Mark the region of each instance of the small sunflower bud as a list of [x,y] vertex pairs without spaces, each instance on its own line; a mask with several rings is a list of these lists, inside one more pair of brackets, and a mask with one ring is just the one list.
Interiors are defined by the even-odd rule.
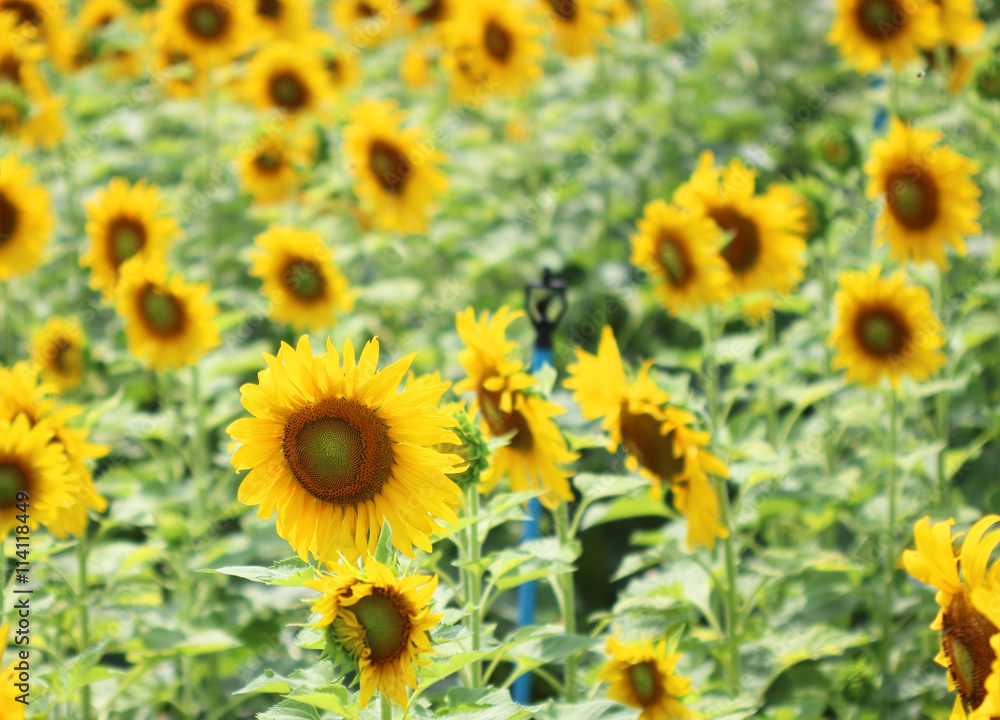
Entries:
[[814,152],[822,162],[838,171],[843,172],[857,165],[860,160],[860,153],[857,143],[849,130],[838,125],[827,124],[820,127],[813,139]]
[[830,221],[829,191],[823,183],[814,177],[804,177],[793,183],[793,187],[801,197],[804,202],[807,212],[807,231],[805,236],[808,242],[823,237],[828,229]]
[[1000,101],[1000,53],[996,53],[991,57],[980,64],[975,73],[975,87],[977,92],[982,99],[989,101]]
[[459,425],[452,429],[462,442],[461,446],[449,445],[443,445],[439,447],[440,451],[454,454],[459,456],[467,467],[462,473],[449,476],[453,481],[464,489],[477,484],[488,466],[490,458],[490,449],[474,416],[470,415],[461,403],[457,403],[451,407],[445,407],[444,411],[456,420]]

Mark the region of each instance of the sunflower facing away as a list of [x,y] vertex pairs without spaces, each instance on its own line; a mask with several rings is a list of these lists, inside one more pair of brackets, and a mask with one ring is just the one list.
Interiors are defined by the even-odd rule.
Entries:
[[570,473],[561,466],[573,462],[579,457],[568,450],[566,442],[552,418],[565,412],[563,408],[527,391],[536,384],[536,379],[522,371],[522,362],[507,358],[517,347],[517,342],[505,340],[505,331],[510,322],[522,316],[523,312],[510,312],[507,307],[500,308],[493,318],[485,310],[477,322],[473,309],[469,307],[457,316],[458,333],[466,346],[459,354],[459,361],[468,376],[455,386],[455,393],[474,392],[484,431],[491,438],[511,435],[508,444],[497,449],[489,469],[482,479],[482,490],[487,493],[506,475],[513,491],[546,490],[539,500],[548,507],[557,507],[560,502],[574,499],[568,480]]
[[431,552],[430,536],[438,526],[434,517],[451,523],[457,519],[452,508],[460,502],[460,490],[445,474],[455,472],[457,457],[434,451],[433,445],[458,442],[449,429],[456,422],[432,408],[449,385],[443,383],[416,391],[395,392],[415,356],[411,354],[376,372],[379,346],[376,338],[366,344],[357,362],[351,341],[346,341],[342,360],[328,339],[327,352],[314,357],[307,335],[300,338],[296,349],[283,343],[277,356],[264,355],[268,368],[258,373],[259,383],[242,385],[242,404],[254,417],[236,420],[226,429],[238,446],[231,460],[237,471],[252,469],[240,485],[239,498],[244,504],[259,505],[258,517],[267,518],[277,509],[277,531],[304,560],[310,553],[328,564],[337,562],[339,553],[351,560],[375,550],[383,521],[389,522],[395,547],[412,558],[414,545]]
[[335,575],[321,574],[317,580],[307,582],[306,586],[321,592],[324,596],[313,602],[312,610],[323,617],[316,626],[327,628],[334,641],[350,655],[360,670],[361,706],[367,705],[376,691],[383,692],[404,709],[408,703],[406,687],[417,688],[415,665],[427,665],[431,662],[423,656],[433,653],[428,633],[444,615],[429,613],[428,608],[438,580],[437,576],[412,575],[397,579],[389,569],[372,558],[365,560],[363,572],[346,565],[334,565]]
[[[0,716],[7,720],[26,720],[26,705],[15,699],[22,693],[15,687],[19,672],[15,667],[18,661],[14,660],[5,668],[0,663]],[[7,645],[11,626],[5,623],[0,626],[0,662]]]
[[84,333],[77,320],[58,317],[50,317],[44,326],[33,333],[30,346],[32,364],[37,369],[42,380],[51,384],[62,392],[74,389],[81,382],[84,371],[84,359],[85,337]]
[[219,345],[220,337],[214,319],[218,311],[217,306],[207,301],[209,285],[188,283],[178,275],[170,276],[165,265],[161,261],[148,260],[140,257],[130,260],[122,267],[121,280],[115,294],[116,311],[123,318],[130,352],[134,357],[142,359],[155,369],[178,368],[195,363],[204,355]]
[[624,365],[611,328],[604,326],[596,356],[576,348],[577,362],[568,366],[569,377],[562,384],[574,392],[573,396],[586,419],[602,419],[602,427],[610,436],[608,451],[614,452],[623,444],[628,452],[628,467],[653,481],[650,493],[660,501],[665,486],[671,489],[675,508],[688,518],[688,546],[714,547],[716,539],[727,537],[728,533],[720,523],[718,498],[708,478],[708,473],[726,478],[730,475],[724,463],[703,448],[711,442],[708,433],[693,431],[694,416],[669,404],[669,396],[657,387],[649,375],[651,361],[644,364],[633,383],[627,381]]
[[270,43],[252,57],[247,66],[244,90],[247,99],[258,109],[277,109],[286,113],[290,120],[318,112],[331,94],[326,71],[318,51],[310,45],[280,40]]
[[324,245],[319,233],[290,227],[272,226],[256,238],[250,275],[263,279],[263,291],[272,303],[270,315],[272,320],[290,322],[295,328],[312,327],[328,327],[334,325],[338,312],[347,312],[354,306],[347,282],[333,261],[333,251]]
[[351,112],[350,123],[344,130],[344,153],[356,176],[355,191],[359,198],[370,207],[376,223],[384,229],[402,232],[425,232],[428,226],[429,206],[448,189],[447,177],[435,166],[447,160],[447,156],[427,143],[422,128],[400,128],[404,116],[393,101],[368,101],[356,105]]
[[121,178],[113,178],[106,189],[99,190],[86,204],[87,221],[86,228],[89,238],[89,248],[80,258],[81,267],[91,267],[90,288],[103,291],[109,297],[119,279],[119,271],[123,263],[136,256],[160,262],[165,255],[168,244],[180,234],[175,219],[163,213],[163,200],[157,187],[142,181],[133,186]]
[[599,677],[610,684],[607,697],[624,705],[642,709],[639,720],[678,720],[695,716],[681,704],[680,699],[690,692],[690,680],[676,674],[676,666],[680,658],[680,653],[667,655],[665,640],[655,644],[650,640],[626,644],[612,637],[608,638],[606,650],[611,659],[599,670]]
[[38,265],[41,260],[44,248],[51,235],[54,224],[48,193],[44,186],[33,182],[33,171],[29,166],[22,164],[16,154],[8,154],[0,160],[0,281],[7,281],[14,277],[24,275]]
[[691,310],[723,301],[727,297],[731,274],[728,266],[719,253],[723,238],[717,225],[710,218],[690,214],[661,200],[656,200],[646,206],[643,219],[638,222],[639,233],[632,237],[632,263],[648,270],[657,281],[655,292],[665,307],[674,315],[683,310]]
[[597,46],[608,41],[607,26],[608,20],[603,2],[599,0],[537,0],[547,10],[549,27],[553,30],[555,37],[555,48],[569,57],[579,57],[593,54]]
[[940,10],[933,0],[837,0],[837,15],[828,37],[828,41],[839,46],[841,54],[860,72],[877,71],[887,59],[896,70],[918,58],[920,51],[933,48],[940,38]]
[[972,179],[978,168],[975,163],[946,146],[935,147],[942,137],[941,132],[913,129],[894,118],[889,136],[872,144],[872,158],[864,166],[869,178],[867,195],[871,200],[884,199],[884,205],[876,223],[876,242],[880,244],[888,240],[893,258],[901,262],[933,260],[942,270],[947,267],[944,244],[951,245],[959,255],[965,255],[966,247],[962,237],[982,231],[977,221],[980,213],[979,189]]
[[253,38],[254,24],[253,7],[250,3],[233,0],[164,0],[157,17],[158,39],[160,45],[172,47],[198,64],[207,67],[224,64],[247,50]]
[[292,41],[298,40],[310,30],[312,24],[311,13],[311,4],[305,0],[255,0],[255,12],[262,41],[269,42],[279,38]]
[[1000,631],[1000,561],[990,562],[991,554],[1000,544],[1000,515],[987,515],[972,526],[956,556],[953,544],[960,535],[952,536],[953,519],[933,524],[926,517],[917,522],[914,533],[916,549],[903,552],[903,565],[913,577],[938,589],[936,597],[940,609],[930,628],[941,632],[941,650],[934,660],[947,669],[949,690],[959,690],[950,720],[990,720],[1000,715],[1000,668],[997,664],[997,644],[994,640]]
[[923,380],[938,370],[946,361],[939,349],[945,344],[944,329],[933,313],[930,295],[925,288],[906,285],[904,274],[901,270],[888,279],[880,277],[881,267],[875,264],[867,273],[848,271],[839,274],[840,288],[835,296],[838,319],[828,339],[828,346],[836,348],[833,368],[847,368],[847,379],[871,386],[876,386],[882,377],[888,377],[895,387],[903,374],[908,375],[915,380]]

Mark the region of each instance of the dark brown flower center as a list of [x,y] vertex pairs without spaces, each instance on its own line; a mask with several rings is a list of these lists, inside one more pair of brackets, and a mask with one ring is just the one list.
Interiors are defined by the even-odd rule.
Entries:
[[355,12],[358,17],[363,18],[371,18],[377,14],[375,10],[366,2],[358,2],[355,7]]
[[284,456],[293,475],[304,489],[319,500],[342,506],[352,506],[369,500],[379,493],[391,476],[394,454],[385,423],[370,409],[354,401],[340,398],[329,398],[297,411],[286,422],[283,437]]
[[973,605],[966,592],[954,596],[942,619],[942,649],[950,661],[949,672],[967,708],[975,710],[984,702],[987,694],[986,682],[997,656],[990,643],[990,639],[999,629]]
[[863,0],[857,7],[857,22],[862,32],[870,38],[883,41],[887,40],[902,30],[908,21],[909,17],[901,2],[897,0]]
[[294,258],[287,263],[280,277],[282,285],[290,292],[300,299],[307,301],[314,301],[322,299],[325,295],[326,283],[318,265],[315,261],[305,258]]
[[279,19],[283,13],[283,7],[280,0],[257,0],[256,5],[256,15],[275,20]]
[[906,171],[890,175],[886,184],[887,192],[887,200],[890,210],[900,223],[911,230],[922,230],[931,226],[939,216],[940,194],[937,184],[927,171],[919,167],[911,167]]
[[342,80],[342,76],[343,70],[341,62],[338,58],[332,56],[325,59],[325,68],[335,83],[340,83]]
[[22,0],[4,0],[0,5],[0,10],[14,12],[18,18],[18,24],[26,23],[40,28],[44,23],[44,16],[41,10],[33,3]]
[[0,59],[0,80],[8,80],[15,85],[20,86],[21,82],[20,72],[21,68],[21,62],[14,55],[8,55]]
[[669,233],[663,233],[658,237],[657,261],[664,271],[672,285],[682,287],[690,281],[694,274],[694,266],[687,247],[680,239]]
[[145,224],[127,216],[118,216],[112,220],[109,225],[107,237],[109,254],[113,264],[117,268],[127,260],[140,252],[145,246],[147,239]]
[[284,155],[280,150],[271,148],[260,151],[254,157],[253,162],[260,172],[271,175],[276,174],[284,165]]
[[488,52],[492,57],[501,62],[506,62],[510,57],[514,47],[514,41],[510,32],[500,24],[494,20],[490,20],[485,25],[483,37],[484,44]]
[[51,344],[49,350],[53,366],[61,373],[74,372],[79,364],[79,350],[67,338],[61,337],[54,340]]
[[709,215],[723,231],[731,234],[731,238],[720,253],[735,274],[739,275],[747,273],[754,268],[761,252],[761,247],[759,231],[755,222],[732,208],[726,206],[710,210]]
[[563,22],[573,22],[577,15],[577,5],[576,0],[547,0],[556,16]]
[[292,111],[298,110],[308,104],[310,97],[309,90],[299,75],[293,71],[287,70],[278,72],[271,76],[268,86],[270,96],[276,105]]
[[187,319],[187,314],[184,306],[180,299],[170,292],[157,287],[152,284],[148,284],[139,294],[140,315],[148,330],[154,335],[165,338],[173,337],[182,333],[186,325]]
[[417,0],[416,4],[421,8],[414,14],[422,23],[429,24],[436,23],[444,19],[446,8],[446,2],[443,0]]
[[659,698],[662,688],[662,683],[654,663],[647,661],[642,661],[629,666],[628,671],[628,676],[634,693],[642,706],[646,707],[652,704]]
[[647,413],[632,414],[628,409],[626,401],[621,404],[621,430],[623,443],[641,465],[666,483],[670,483],[685,470],[685,457],[674,457],[674,448],[675,430],[670,430],[665,435],[661,433],[662,421]]
[[371,660],[376,663],[390,662],[398,658],[406,649],[409,642],[411,627],[409,619],[401,607],[403,603],[393,592],[380,588],[373,588],[372,594],[363,598],[348,609],[352,611],[360,624],[366,631],[365,643],[370,650]]
[[411,162],[394,144],[381,140],[376,140],[371,143],[369,151],[369,160],[371,171],[383,189],[390,194],[398,195],[403,193],[407,181],[413,173],[414,168]]
[[223,8],[219,7],[212,1],[200,0],[189,5],[185,14],[185,23],[188,30],[195,35],[204,40],[213,40],[217,39],[226,33],[230,22],[230,13]]
[[17,493],[29,490],[29,474],[24,471],[20,464],[12,460],[0,461],[0,508],[11,508],[17,504]]
[[874,307],[859,314],[855,328],[857,340],[868,354],[877,358],[884,359],[900,355],[911,338],[910,329],[904,319],[893,307]]
[[11,202],[6,194],[0,191],[0,248],[16,233],[19,221],[18,212],[18,208]]
[[516,410],[505,412],[500,408],[501,392],[497,391],[489,391],[481,388],[479,394],[480,407],[491,433],[495,436],[503,436],[513,434],[507,446],[518,452],[527,452],[531,450],[534,444],[533,435],[526,419],[522,413]]

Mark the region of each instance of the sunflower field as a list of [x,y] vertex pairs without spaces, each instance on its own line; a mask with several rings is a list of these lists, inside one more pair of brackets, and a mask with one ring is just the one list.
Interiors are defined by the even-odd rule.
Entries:
[[0,0],[0,720],[744,720],[1000,720],[1000,0]]

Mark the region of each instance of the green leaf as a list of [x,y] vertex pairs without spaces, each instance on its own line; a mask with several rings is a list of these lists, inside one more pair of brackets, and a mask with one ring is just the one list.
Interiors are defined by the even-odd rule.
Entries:
[[257,566],[228,566],[217,569],[206,569],[198,572],[220,574],[232,576],[267,585],[302,586],[304,582],[315,578],[315,569],[307,563],[295,556],[275,563],[269,569]]
[[286,700],[257,716],[258,720],[322,720],[322,716],[316,708],[291,700]]
[[584,498],[591,501],[607,497],[615,497],[627,494],[641,488],[648,488],[650,483],[647,479],[632,475],[600,475],[585,473],[580,473],[573,478],[573,483],[581,493]]
[[647,517],[651,516],[670,517],[669,513],[662,502],[655,502],[649,496],[647,492],[640,496],[631,496],[621,497],[611,502],[595,504],[586,511],[581,522],[581,529],[586,529],[610,522],[637,517]]
[[323,692],[298,695],[293,695],[290,699],[321,709],[334,712],[346,718],[354,720],[358,717],[361,709],[359,702],[351,703],[347,689],[338,685],[323,690]]
[[472,652],[463,652],[448,656],[443,658],[435,654],[433,664],[420,670],[418,690],[423,690],[445,678],[455,673],[479,659],[483,659],[496,652],[496,648]]
[[234,695],[257,693],[264,693],[285,694],[291,691],[291,686],[288,679],[281,676],[267,669],[264,673],[253,680],[242,688],[233,692]]
[[375,552],[374,559],[379,563],[388,567],[391,565],[391,562],[394,557],[391,533],[391,528],[387,519],[384,519]]
[[509,684],[520,675],[552,662],[563,660],[572,655],[589,649],[601,641],[600,639],[577,635],[570,635],[562,634],[534,639],[523,643],[519,643],[516,648],[507,653],[508,658],[515,659],[515,667],[505,682]]

